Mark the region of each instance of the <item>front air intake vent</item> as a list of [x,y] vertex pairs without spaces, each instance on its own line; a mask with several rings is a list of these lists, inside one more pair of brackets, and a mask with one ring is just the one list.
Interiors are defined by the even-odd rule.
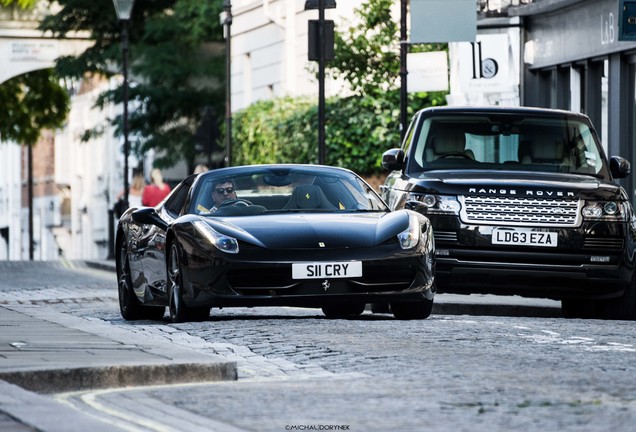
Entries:
[[621,251],[623,248],[623,238],[608,238],[590,237],[586,237],[584,244],[584,248],[588,249],[603,250],[614,250]]
[[434,238],[436,243],[447,243],[451,242],[453,243],[457,243],[458,241],[457,233],[454,231],[434,231]]

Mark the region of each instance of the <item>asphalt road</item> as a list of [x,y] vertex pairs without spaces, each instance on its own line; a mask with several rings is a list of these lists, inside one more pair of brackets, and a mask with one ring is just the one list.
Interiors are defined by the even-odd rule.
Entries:
[[[115,284],[112,274],[83,268],[33,268],[25,264],[23,268],[10,271],[4,268],[0,288],[0,303],[28,308],[62,324],[67,320],[86,320],[94,329],[111,328],[130,334],[131,340],[140,336],[165,340],[177,350],[184,349],[216,355],[238,364],[238,380],[175,386],[135,387],[55,394],[47,397],[99,417],[112,426],[128,430],[275,431],[304,430],[401,431],[632,431],[636,422],[636,389],[633,385],[636,356],[636,329],[631,322],[562,319],[551,302],[534,302],[514,298],[496,299],[471,296],[447,302],[450,306],[464,302],[463,311],[454,308],[453,314],[436,312],[424,321],[397,321],[390,315],[364,313],[359,319],[328,320],[317,310],[293,308],[243,308],[214,310],[208,322],[173,324],[166,321],[129,323],[122,320],[117,309]],[[499,303],[498,313],[479,315],[493,303]],[[28,284],[19,274],[28,272]]]

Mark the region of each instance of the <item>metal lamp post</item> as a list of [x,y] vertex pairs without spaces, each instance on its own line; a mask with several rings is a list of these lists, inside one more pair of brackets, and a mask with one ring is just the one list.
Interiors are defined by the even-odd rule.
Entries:
[[409,42],[407,40],[407,15],[408,11],[407,0],[401,0],[400,11],[400,83],[400,135],[401,141],[403,140],[406,132],[407,122],[407,106],[408,102],[407,83],[407,77],[408,73],[407,66],[407,55],[409,46]]
[[223,9],[223,14],[221,18],[221,23],[225,28],[226,52],[226,66],[225,70],[226,74],[226,92],[225,111],[226,133],[226,166],[231,166],[232,160],[231,146],[232,138],[232,122],[231,99],[231,40],[232,10],[231,0],[224,0]]
[[121,39],[122,37],[122,50],[123,86],[123,122],[124,144],[124,197],[126,208],[128,207],[129,199],[129,191],[130,189],[128,177],[128,159],[130,150],[128,136],[128,46],[129,39],[128,30],[128,26],[134,4],[134,0],[113,0],[118,19],[122,27]]
[[305,5],[305,10],[318,9],[319,17],[317,21],[310,20],[308,30],[309,47],[308,48],[309,60],[314,60],[318,61],[318,130],[318,164],[326,164],[325,107],[325,63],[334,59],[334,24],[332,20],[325,20],[325,9],[336,8],[336,0],[306,0]]

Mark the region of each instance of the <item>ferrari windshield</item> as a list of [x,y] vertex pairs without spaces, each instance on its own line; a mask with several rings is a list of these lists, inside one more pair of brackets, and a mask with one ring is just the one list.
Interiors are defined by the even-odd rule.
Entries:
[[526,113],[519,115],[492,115],[478,113],[472,114],[433,116],[424,119],[419,127],[414,129],[410,145],[416,147],[412,150],[407,171],[411,174],[433,170],[502,170],[569,173],[599,176],[606,176],[607,172],[595,133],[586,122],[577,118],[538,116],[531,116]]
[[215,170],[202,175],[197,181],[193,198],[190,207],[190,213],[205,215],[234,216],[279,212],[347,212],[370,211],[388,211],[387,207],[375,192],[361,179],[350,171],[323,167],[280,166],[246,168],[242,167]]

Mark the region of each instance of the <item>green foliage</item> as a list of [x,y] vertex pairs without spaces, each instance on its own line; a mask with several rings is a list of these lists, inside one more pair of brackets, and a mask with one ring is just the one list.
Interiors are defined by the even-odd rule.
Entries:
[[[233,125],[233,159],[236,164],[285,163],[318,163],[317,108],[315,102],[305,98],[301,99],[285,98],[258,102],[235,114]],[[326,102],[326,164],[345,167],[366,175],[381,172],[381,154],[389,148],[399,146],[399,92],[387,92],[384,97],[353,96],[348,98],[333,98]],[[424,106],[441,105],[444,101],[444,93],[420,93],[410,98],[411,113]]]
[[23,9],[29,9],[34,7],[39,0],[0,0],[0,6],[8,7],[14,5],[15,5]]
[[336,78],[341,78],[348,82],[353,92],[358,95],[376,94],[399,88],[398,74],[399,70],[399,28],[396,20],[391,15],[391,10],[394,0],[369,0],[355,10],[356,18],[356,24],[351,24],[343,31],[340,27],[335,36],[335,53],[334,60],[327,65],[329,72]]
[[[14,141],[22,144],[33,145],[37,142],[41,128],[55,128],[62,125],[68,112],[68,98],[64,90],[60,86],[57,78],[52,70],[41,70],[24,74],[0,84],[0,110],[3,114],[0,118],[0,138],[4,141]],[[0,7],[16,7],[22,9],[32,9],[39,0],[0,0]]]
[[[191,165],[200,150],[195,139],[195,132],[207,107],[218,113],[223,113],[224,51],[217,46],[222,43],[222,28],[218,18],[222,8],[222,1],[178,0],[146,0],[136,2],[129,25],[129,74],[130,80],[129,103],[129,130],[134,150],[140,155],[151,149],[163,155],[156,160],[156,165],[163,168],[173,165],[181,158]],[[62,76],[79,78],[87,74],[112,75],[122,70],[121,29],[111,0],[57,0],[61,7],[60,12],[45,19],[40,28],[60,37],[74,31],[88,31],[95,44],[77,57],[66,57],[58,60],[56,67]],[[121,103],[123,96],[122,87],[101,94],[96,105],[100,108],[109,103]],[[118,127],[117,133],[122,134],[122,116],[107,120]],[[84,132],[83,137],[89,139],[99,134],[97,130]]]
[[0,135],[3,141],[13,141],[28,145],[34,145],[38,139],[42,128],[55,128],[61,126],[65,120],[68,113],[69,100],[66,91],[59,85],[57,75],[50,69],[46,69],[24,74],[9,80],[0,86],[0,110],[3,114],[0,118]]
[[317,139],[317,113],[316,108],[312,102],[306,99],[281,98],[267,101],[261,101],[253,104],[233,116],[233,161],[235,165],[266,163],[315,163],[317,159],[316,143]]
[[[332,98],[326,102],[326,163],[351,169],[365,175],[381,172],[381,155],[386,150],[400,145],[399,116],[400,99],[399,92],[399,38],[397,20],[390,15],[394,0],[368,0],[356,10],[356,25],[351,25],[335,35],[336,47],[334,61],[327,64],[328,70],[333,77],[345,80],[353,92],[353,96],[342,98]],[[282,99],[254,104],[235,115],[233,143],[236,147],[234,161],[239,164],[287,162],[304,163],[317,163],[318,158],[317,117],[317,103],[306,99]],[[445,104],[445,92],[410,94],[407,109],[409,115],[424,107]],[[446,50],[445,44],[415,46],[413,51]]]

